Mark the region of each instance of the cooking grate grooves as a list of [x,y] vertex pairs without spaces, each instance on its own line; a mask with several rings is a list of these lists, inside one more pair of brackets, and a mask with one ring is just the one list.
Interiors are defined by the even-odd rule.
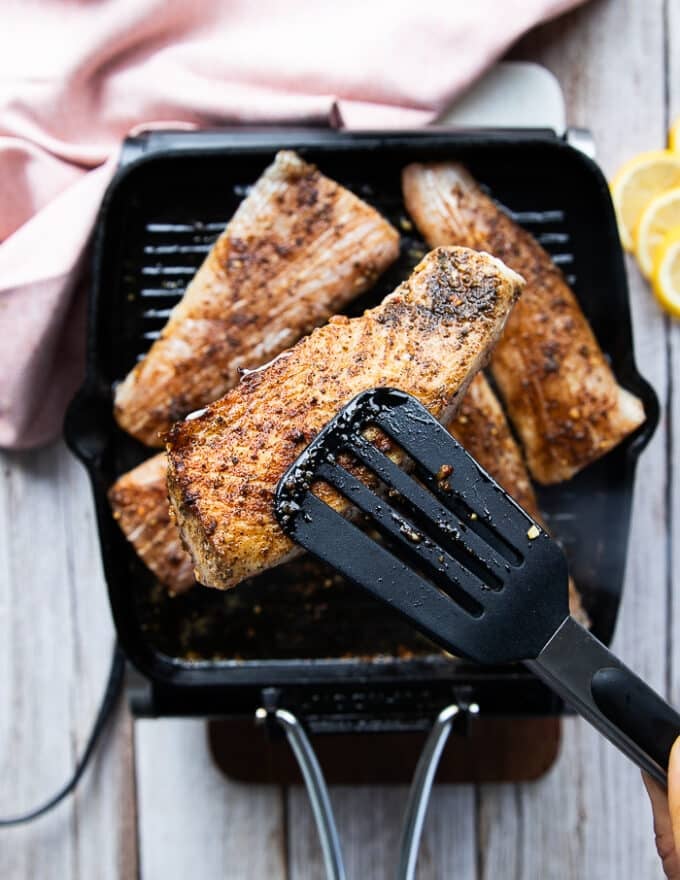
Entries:
[[[204,222],[198,218],[190,222],[176,218],[145,222],[137,239],[130,270],[126,273],[127,301],[136,305],[136,339],[128,340],[135,350],[135,361],[141,360],[152,342],[157,339],[173,308],[182,297],[190,281],[229,220],[225,213],[223,218]],[[556,208],[516,211],[504,208],[513,219],[534,235],[565,274],[568,283],[573,287],[577,281],[566,212]],[[372,188],[366,183],[349,187],[377,207],[402,233],[402,258],[399,266],[401,278],[428,248],[414,231],[402,232],[406,218],[401,200],[376,197]],[[352,314],[376,302],[376,296],[370,292],[349,309]],[[233,187],[234,198],[239,199],[248,187],[236,183]]]

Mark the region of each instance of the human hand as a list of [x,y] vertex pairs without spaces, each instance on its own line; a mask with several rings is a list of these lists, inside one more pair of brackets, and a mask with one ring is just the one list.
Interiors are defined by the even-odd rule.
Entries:
[[680,738],[678,738],[671,751],[668,772],[668,793],[655,780],[643,773],[643,780],[650,798],[653,814],[656,847],[663,864],[663,869],[668,880],[680,880]]

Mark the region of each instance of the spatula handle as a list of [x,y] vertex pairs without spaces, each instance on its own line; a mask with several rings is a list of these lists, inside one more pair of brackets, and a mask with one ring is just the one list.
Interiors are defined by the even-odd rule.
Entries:
[[642,769],[666,787],[670,752],[675,740],[680,734],[680,715],[660,696],[629,669],[594,636],[569,617],[561,625],[536,660],[526,662],[531,669]]

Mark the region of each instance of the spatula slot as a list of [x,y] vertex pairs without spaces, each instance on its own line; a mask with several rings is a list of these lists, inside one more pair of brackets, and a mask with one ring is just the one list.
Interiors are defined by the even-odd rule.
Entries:
[[[447,502],[447,507],[463,521],[468,529],[475,533],[480,539],[504,559],[506,563],[514,567],[519,567],[523,564],[524,558],[516,549],[506,542],[502,536],[493,527],[490,522],[469,509],[462,501],[456,497]],[[436,484],[430,487],[436,492],[438,491]]]
[[[421,529],[428,535],[437,534],[441,548],[477,576],[486,588],[501,589],[509,570],[508,565],[521,565],[522,558],[506,546],[484,522],[480,525],[474,513],[451,492],[449,498],[434,494],[432,475],[420,468],[416,462],[407,457],[407,463],[413,468],[410,475],[363,437],[354,437],[351,452],[382,484],[382,495],[388,499],[393,508],[407,517],[416,530]],[[403,463],[402,449],[398,454]],[[350,454],[345,448],[343,455]]]
[[[439,432],[439,438],[431,430],[416,438],[400,422],[401,412],[389,412],[389,420],[382,414],[376,422],[369,421],[365,428],[380,429],[398,448],[399,460],[405,464],[405,470],[413,471],[446,508],[470,531],[474,532],[488,548],[492,549],[511,565],[517,567],[522,565],[524,557],[515,545],[524,535],[512,528],[512,523],[505,521],[494,521],[492,512],[499,507],[494,486],[485,473],[454,438],[442,426],[433,424]],[[352,443],[366,464],[374,470],[385,471],[387,476],[402,471],[363,436],[354,436]],[[411,456],[408,448],[415,441],[418,445],[418,460]],[[522,512],[527,520],[527,528],[531,527],[532,521]],[[505,509],[502,501],[500,509]]]
[[[480,559],[467,550],[462,540],[456,541],[451,534],[444,536],[444,541],[434,541],[431,536],[433,529],[432,521],[422,514],[418,517],[419,509],[381,480],[370,488],[360,479],[367,473],[358,467],[350,472],[338,464],[325,463],[318,468],[318,478],[312,488],[313,493],[325,502],[328,492],[319,492],[319,483],[328,484],[343,495],[356,511],[366,516],[384,538],[391,540],[393,554],[399,559],[406,558],[427,569],[430,578],[449,594],[450,578],[454,579],[462,589],[475,593],[503,589],[503,580]],[[421,487],[421,492],[427,497],[426,490]],[[452,528],[459,529],[454,520]]]
[[[367,527],[375,529],[377,537],[372,535],[370,539],[374,546],[391,555],[394,563],[402,568],[404,573],[424,581],[440,594],[456,603],[461,609],[474,618],[480,618],[484,612],[484,607],[466,589],[472,588],[472,572],[468,572],[429,539],[421,535],[413,524],[396,514],[372,516],[359,501],[357,494],[343,478],[343,490],[322,478],[314,481],[310,489],[315,498],[329,508],[328,513],[337,517],[336,530],[339,540],[348,528],[356,528],[348,520],[360,524],[364,533]],[[342,515],[329,505],[329,500],[340,495],[350,502],[350,506],[343,505],[344,510]],[[489,589],[480,578],[474,588],[478,590]],[[386,504],[380,508],[387,513],[390,506]]]
[[[484,606],[465,591],[457,581],[422,566],[417,558],[406,559],[400,540],[395,541],[375,530],[371,535],[331,507],[314,492],[314,485],[319,493],[327,496],[330,485],[321,479],[315,482],[304,499],[291,531],[299,544],[322,558],[349,578],[357,580],[384,599],[397,610],[404,612],[405,608],[416,607],[427,608],[427,614],[433,614],[432,626],[424,628],[433,632],[435,624],[445,619],[461,628],[479,621],[486,613]],[[319,555],[319,534],[328,537]],[[353,505],[353,512],[360,516],[360,509]],[[349,546],[353,549],[351,553],[345,552]]]
[[[430,567],[426,568],[418,564],[420,560],[414,555],[407,563],[408,569],[421,579],[429,584],[441,594],[456,603],[461,609],[474,618],[480,618],[484,613],[484,607],[469,594],[452,575]],[[398,558],[407,554],[399,552],[400,548],[387,538],[383,538],[383,543],[387,550]]]

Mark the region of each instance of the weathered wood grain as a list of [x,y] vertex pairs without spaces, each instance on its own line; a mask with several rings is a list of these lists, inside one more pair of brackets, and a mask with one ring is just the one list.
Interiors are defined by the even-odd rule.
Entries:
[[[668,319],[669,329],[669,373],[671,377],[671,389],[667,441],[670,468],[668,497],[671,529],[671,539],[669,549],[669,597],[672,607],[671,625],[668,631],[670,660],[669,681],[671,696],[675,706],[680,705],[680,319]],[[668,108],[667,120],[669,124],[680,118],[680,4],[667,0],[666,80],[667,84]]]
[[[330,793],[343,847],[343,853],[348,877],[368,877],[383,880],[393,877],[396,863],[400,819],[406,802],[406,788],[401,786],[366,786],[362,787],[332,786]],[[288,821],[289,877],[293,880],[315,880],[323,875],[323,863],[316,830],[305,790],[300,787],[291,787],[288,792]]]
[[136,721],[135,734],[137,762],[137,778],[141,876],[148,879],[178,880],[199,875],[206,880],[260,878],[275,880],[286,877],[286,849],[282,796],[279,788],[273,786],[245,785],[229,782],[214,766],[207,747],[205,724],[201,721],[173,720],[153,721]]
[[[113,633],[101,569],[90,495],[83,470],[60,443],[39,452],[2,456],[0,490],[0,655],[0,815],[13,815],[39,805],[66,781],[90,731],[108,670]],[[28,826],[0,830],[0,876],[9,880],[45,880],[84,877],[121,880],[136,876],[136,836],[130,724],[122,708],[105,749],[101,749],[76,793],[52,813]]]
[[[408,790],[403,786],[352,787],[334,786],[331,790],[331,798],[339,828],[348,877],[376,880],[392,880],[397,865],[399,839]],[[420,880],[434,880],[438,878],[466,878],[475,876],[476,855],[474,827],[474,786],[441,786],[434,791],[420,850],[417,875]],[[299,787],[292,787],[288,796],[288,838],[290,878],[296,880],[315,880],[323,876],[323,862],[311,811],[305,791]]]

